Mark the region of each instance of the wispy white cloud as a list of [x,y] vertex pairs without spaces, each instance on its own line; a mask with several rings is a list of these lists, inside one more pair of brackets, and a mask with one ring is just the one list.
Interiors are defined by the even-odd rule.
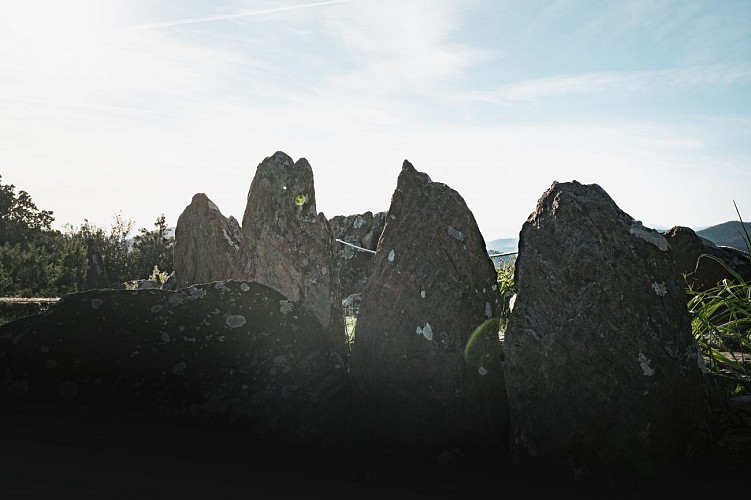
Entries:
[[235,19],[252,17],[290,11],[326,6],[334,4],[348,3],[354,0],[329,0],[325,1],[293,5],[258,10],[211,16],[167,21],[151,23],[125,28],[125,31],[132,31],[156,29],[177,26]]
[[747,83],[751,80],[751,66],[740,64],[681,68],[674,68],[650,71],[627,71],[595,72],[548,77],[507,84],[490,91],[465,92],[461,95],[471,100],[496,104],[507,104],[520,101],[533,101],[582,94],[592,95],[619,92],[639,92],[643,91],[662,92],[682,87],[709,85],[714,86],[725,86],[740,82]]

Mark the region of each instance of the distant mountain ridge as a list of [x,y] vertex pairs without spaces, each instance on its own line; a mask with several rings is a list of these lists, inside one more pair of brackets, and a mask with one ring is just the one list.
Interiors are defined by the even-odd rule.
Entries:
[[[735,248],[745,252],[748,251],[744,238],[745,234],[740,221],[729,221],[724,223],[719,224],[694,230],[698,236],[706,239],[719,246],[726,246]],[[491,240],[486,242],[486,248],[489,253],[501,253],[516,252],[518,249],[518,238],[503,238]],[[751,223],[744,223],[745,228],[749,235],[751,235]],[[671,228],[654,227],[658,232],[665,232]]]
[[726,246],[735,248],[742,251],[748,251],[744,238],[747,232],[751,236],[751,223],[743,223],[743,226],[740,221],[730,221],[696,231],[697,235],[707,239],[719,246]]

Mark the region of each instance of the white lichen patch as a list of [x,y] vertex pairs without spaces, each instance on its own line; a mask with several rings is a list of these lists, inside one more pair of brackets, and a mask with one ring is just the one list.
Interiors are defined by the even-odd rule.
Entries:
[[185,327],[184,325],[180,325],[179,327],[178,325],[178,331],[183,332],[185,331]]
[[365,221],[359,214],[358,216],[356,216],[353,222],[353,226],[356,230],[360,228],[364,225]]
[[635,220],[631,222],[629,232],[633,235],[643,240],[656,246],[660,251],[667,251],[670,247],[665,237],[653,229],[644,227],[640,221]]
[[47,361],[45,366],[46,366],[47,369],[53,369],[57,367],[58,366],[58,362],[56,360],[52,359],[51,359]]
[[104,301],[100,299],[96,298],[92,299],[91,300],[91,305],[93,309],[97,310],[102,306]]
[[229,246],[234,248],[235,250],[239,250],[239,245],[233,241],[233,240],[228,233],[226,229],[227,228],[222,228],[224,238]]
[[486,318],[490,319],[492,316],[492,307],[490,303],[486,302],[485,309],[485,314]]
[[230,328],[237,328],[241,327],[246,324],[246,318],[242,315],[229,315],[226,319],[225,324]]
[[651,285],[652,289],[654,290],[655,294],[661,297],[667,295],[668,292],[666,287],[664,283],[659,283],[655,281]]
[[169,334],[166,332],[160,332],[160,336],[163,342],[168,343],[170,343],[171,340]]
[[158,304],[151,307],[150,310],[153,313],[159,313],[163,308],[164,307],[160,304]]
[[449,235],[455,239],[460,242],[464,242],[464,236],[462,232],[450,226],[449,226],[447,231]]
[[190,298],[193,300],[197,300],[202,298],[205,296],[206,292],[204,289],[200,288],[194,286],[189,289]]
[[424,336],[427,340],[431,341],[433,338],[433,333],[432,328],[430,324],[426,322],[425,326],[423,327],[417,326],[416,330],[416,334]]
[[479,374],[483,376],[487,374],[488,372],[489,371],[482,366],[480,366],[478,370]]
[[279,301],[280,307],[280,313],[285,316],[294,310],[294,303],[288,300],[281,300]]
[[426,298],[426,291],[424,290],[423,289],[420,293],[421,298],[424,299]]
[[250,287],[248,283],[242,282],[244,283],[241,283],[240,287],[243,292],[248,292],[250,289]]
[[40,347],[40,351],[43,353],[49,353],[49,347],[47,345],[43,345]]
[[181,361],[173,367],[172,373],[179,376],[183,375],[184,371],[185,370],[187,366],[185,362]]
[[393,249],[389,252],[388,257],[388,261],[390,262],[394,262],[395,257],[395,253]]
[[655,371],[649,365],[650,361],[643,353],[639,353],[639,358],[638,358],[640,366],[645,377],[646,376],[650,376],[654,375]]

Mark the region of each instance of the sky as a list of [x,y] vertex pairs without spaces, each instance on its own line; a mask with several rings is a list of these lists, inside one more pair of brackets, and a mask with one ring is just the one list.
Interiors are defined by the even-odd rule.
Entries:
[[604,0],[510,1],[478,0],[179,0],[1,0],[0,5],[0,173],[3,182],[27,191],[39,208],[54,211],[55,228],[89,222],[107,228],[118,214],[148,229],[162,212],[172,226],[197,192],[205,193],[226,215],[242,220],[247,194],[258,164],[276,151],[308,160],[313,168],[318,211],[329,217],[387,210],[404,160],[458,192],[471,210],[486,241],[516,237],[541,196],[556,181],[601,185],[621,209],[651,228],[704,227],[737,219],[734,202],[746,222],[751,214],[751,1]]

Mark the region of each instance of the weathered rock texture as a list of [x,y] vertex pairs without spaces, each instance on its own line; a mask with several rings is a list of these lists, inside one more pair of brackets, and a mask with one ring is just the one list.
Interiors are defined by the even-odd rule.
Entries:
[[[369,211],[362,214],[343,216],[335,216],[329,222],[335,239],[342,240],[362,248],[375,251],[379,239],[384,227],[386,218],[386,212],[373,213]],[[374,261],[374,254],[358,250],[350,246],[339,243],[337,248],[335,268],[343,298],[362,292],[368,279],[372,272]]]
[[599,185],[585,185],[575,182],[553,184],[541,197],[534,212],[522,227],[515,276],[517,296],[504,341],[504,368],[510,415],[510,450],[518,460],[565,471],[579,477],[629,475],[635,473],[648,473],[687,457],[701,448],[708,436],[708,402],[701,356],[691,333],[683,280],[675,267],[667,240],[657,232],[644,227],[621,210]]
[[277,152],[259,164],[250,188],[242,224],[242,239],[235,277],[262,283],[278,291],[310,312],[330,335],[344,346],[344,323],[339,285],[336,278],[334,257],[335,243],[328,221],[322,213],[317,213],[312,167],[303,157],[296,162],[282,152]]
[[384,230],[378,244],[373,273],[363,291],[350,365],[357,418],[368,428],[364,432],[383,445],[407,448],[473,449],[497,447],[504,431],[505,401],[498,324],[490,319],[497,316],[499,301],[495,271],[473,216],[460,195],[444,184],[433,182],[405,160],[391,203]]
[[194,195],[190,205],[185,209],[178,219],[175,232],[174,259],[175,274],[178,287],[184,288],[194,284],[206,283],[235,277],[235,265],[242,241],[240,226],[234,217],[225,217],[214,203],[203,192]]
[[104,263],[100,253],[97,248],[93,239],[89,238],[87,241],[87,260],[88,262],[86,280],[86,289],[97,289],[108,288],[110,284]]
[[721,264],[712,258],[705,257],[699,258],[705,254],[710,255],[719,260],[742,277],[745,281],[751,281],[751,262],[746,254],[730,247],[720,247],[708,240],[699,236],[689,227],[675,226],[664,234],[670,246],[679,272],[686,275],[686,281],[695,291],[703,291],[716,285],[724,279],[734,279],[731,273]]
[[346,368],[337,348],[330,343],[316,320],[276,291],[257,283],[222,281],[174,291],[156,290],[98,290],[68,295],[42,315],[31,316],[0,326],[0,391],[2,396],[120,411],[137,411],[152,415],[163,415],[176,421],[223,427],[233,425],[252,430],[256,437],[277,442],[325,444],[342,424],[346,402]]

